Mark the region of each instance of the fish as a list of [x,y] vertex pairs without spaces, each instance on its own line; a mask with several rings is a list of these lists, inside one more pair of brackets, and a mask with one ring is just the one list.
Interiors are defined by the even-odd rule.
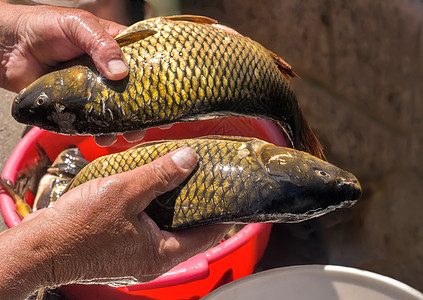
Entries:
[[47,173],[41,178],[32,208],[34,212],[35,211],[43,208],[52,206],[54,202],[58,200],[72,178],[66,177],[62,177]]
[[67,148],[61,152],[59,154],[51,165],[47,170],[47,172],[53,175],[57,176],[61,178],[72,178],[84,167],[90,162],[85,159],[83,155],[77,146],[72,146]]
[[[76,146],[68,148],[59,153],[52,164],[43,148],[37,144],[36,151],[39,157],[35,161],[19,172],[14,184],[9,180],[0,177],[0,187],[7,192],[14,201],[16,206],[16,210],[21,219],[35,211],[42,208],[52,206],[55,201],[57,201],[73,177],[81,171],[81,169],[89,163],[83,156],[79,149]],[[32,207],[25,201],[25,194],[28,192],[35,194],[34,201]]]
[[181,147],[190,147],[195,150],[199,158],[198,164],[190,176],[180,185],[173,190],[157,197],[149,205],[145,211],[161,229],[172,231],[214,223],[297,222],[316,217],[339,208],[352,206],[362,194],[360,183],[354,175],[308,153],[290,148],[277,146],[259,139],[246,137],[207,136],[191,139],[155,141],[143,143],[125,151],[100,157],[88,164],[74,177],[65,190],[64,194],[76,187],[95,178],[101,178],[128,171],[151,162],[157,158]]
[[287,62],[260,44],[228,27],[218,24],[216,20],[201,16],[183,15],[148,19],[134,24],[114,38],[120,46],[129,66],[129,75],[120,81],[110,81],[100,74],[89,57],[85,56],[65,64],[60,68],[41,77],[20,92],[13,101],[12,115],[18,122],[34,125],[50,131],[73,135],[77,134],[100,135],[125,133],[167,124],[228,116],[242,116],[273,120],[280,125],[293,148],[308,152],[323,159],[323,148],[304,116],[295,94],[288,83],[296,74]]
[[0,177],[0,187],[8,193],[15,203],[16,207],[16,211],[21,218],[22,219],[26,216],[33,212],[31,208],[28,204],[15,190],[14,184],[10,181]]
[[15,191],[20,197],[24,199],[27,192],[31,193],[33,196],[37,192],[38,186],[42,176],[46,173],[48,168],[52,163],[50,159],[45,151],[42,146],[36,143],[35,147],[35,151],[37,155],[32,159],[26,162],[24,166],[17,172],[17,177],[13,182],[12,186]]
[[48,167],[47,171],[43,176],[39,182],[33,205],[33,211],[46,207],[52,206],[54,202],[58,200],[67,186],[74,176],[80,172],[82,168],[86,166],[89,162],[83,156],[77,146],[71,146],[59,153],[52,164]]
[[25,164],[17,173],[16,179],[13,182],[6,178],[0,177],[0,190],[3,189],[11,197],[15,204],[17,213],[22,220],[26,216],[32,213],[32,209],[25,199],[27,193],[35,195],[41,178],[51,164],[50,160],[44,149],[37,143],[35,146],[36,157]]

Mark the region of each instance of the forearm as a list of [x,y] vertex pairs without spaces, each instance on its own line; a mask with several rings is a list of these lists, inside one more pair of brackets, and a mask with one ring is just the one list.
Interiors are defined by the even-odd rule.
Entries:
[[27,222],[5,231],[0,234],[0,299],[23,299],[35,291],[40,287],[45,286],[50,286],[54,283],[51,252],[55,249],[51,249],[53,236],[49,236],[48,224],[40,218]]

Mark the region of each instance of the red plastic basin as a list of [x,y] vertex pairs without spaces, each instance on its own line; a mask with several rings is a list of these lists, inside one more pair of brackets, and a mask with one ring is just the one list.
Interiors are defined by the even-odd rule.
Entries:
[[[272,225],[268,224],[249,224],[231,238],[221,243],[217,246],[182,263],[155,280],[147,283],[117,288],[101,285],[72,285],[61,287],[62,292],[70,299],[198,299],[220,286],[224,284],[251,274],[256,264],[261,258],[267,245]],[[45,131],[35,127],[19,142],[9,158],[2,172],[2,177],[13,182],[17,176],[18,171],[34,163],[39,157],[36,150],[37,144],[43,148],[52,161],[62,150],[71,145],[77,145],[86,159],[92,160],[100,156],[124,150],[134,145],[119,137],[116,143],[109,147],[100,147],[95,143],[93,138],[88,136],[66,136]],[[169,129],[164,130],[157,128],[149,129],[143,141],[166,139],[188,138],[216,134],[220,135],[247,136],[260,138],[281,146],[287,146],[284,138],[277,126],[270,121],[249,119],[234,117],[230,117],[222,119],[208,120],[189,123],[176,123]],[[8,194],[0,192],[0,206],[3,217],[8,227],[17,226],[21,221],[12,199]],[[30,204],[33,200],[33,195],[27,193],[25,197]]]

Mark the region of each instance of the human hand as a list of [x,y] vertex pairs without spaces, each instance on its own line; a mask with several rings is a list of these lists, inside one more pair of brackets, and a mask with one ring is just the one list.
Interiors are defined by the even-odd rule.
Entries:
[[[103,135],[101,136],[94,136],[94,139],[97,144],[104,147],[109,146],[115,143],[117,139],[117,135]],[[141,131],[130,132],[122,134],[126,141],[131,142],[136,142],[142,140],[146,133],[146,130],[139,130]]]
[[112,37],[124,30],[125,26],[98,18],[88,12],[82,10],[44,6],[27,6],[13,5],[0,1],[0,62],[0,87],[17,92],[42,75],[54,68],[58,63],[66,61],[86,53],[91,56],[98,70],[106,77],[111,80],[118,80],[124,78],[128,72],[128,68],[120,47]]
[[[94,139],[96,143],[100,146],[109,146],[115,143],[117,139],[117,135],[104,135],[102,136],[94,136]],[[122,135],[125,140],[129,142],[135,142],[139,141],[143,139],[146,133],[146,130],[139,130],[141,131],[136,131],[132,132],[124,133]],[[172,124],[165,124],[167,125],[162,125],[157,128],[159,128],[165,130],[172,128]]]
[[74,282],[93,282],[100,283],[119,282],[123,284],[152,280],[188,258],[217,244],[231,226],[223,225],[200,227],[173,233],[160,230],[157,226],[143,211],[155,197],[174,188],[185,180],[196,165],[197,157],[192,149],[186,148],[166,155],[149,164],[131,171],[104,178],[91,181],[65,193],[51,208],[43,209],[24,223],[44,220],[50,224],[49,234],[43,234],[45,247],[52,262],[54,271],[53,285]]

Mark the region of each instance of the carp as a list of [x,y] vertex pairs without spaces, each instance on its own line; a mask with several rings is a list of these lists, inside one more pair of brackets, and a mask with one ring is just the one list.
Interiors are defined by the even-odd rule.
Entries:
[[361,186],[355,176],[327,162],[317,158],[305,152],[279,146],[254,138],[215,136],[201,138],[165,141],[158,141],[143,143],[123,152],[108,155],[98,158],[83,168],[70,182],[64,193],[90,180],[128,171],[151,162],[155,159],[181,147],[190,147],[197,152],[199,159],[197,167],[185,182],[173,190],[157,197],[150,204],[145,211],[161,229],[174,230],[214,223],[293,222],[297,222],[322,215],[338,208],[351,206],[361,197]]
[[149,19],[132,25],[116,37],[129,66],[129,75],[121,81],[109,81],[100,74],[88,56],[69,62],[62,68],[42,76],[18,94],[13,103],[12,114],[18,122],[34,125],[50,131],[68,134],[104,135],[129,132],[176,122],[228,116],[243,116],[270,119],[280,124],[294,149],[306,151],[318,157],[323,157],[322,147],[304,117],[296,97],[289,84],[289,80],[296,75],[284,60],[255,41],[219,24],[215,20],[200,16],[172,16]]

